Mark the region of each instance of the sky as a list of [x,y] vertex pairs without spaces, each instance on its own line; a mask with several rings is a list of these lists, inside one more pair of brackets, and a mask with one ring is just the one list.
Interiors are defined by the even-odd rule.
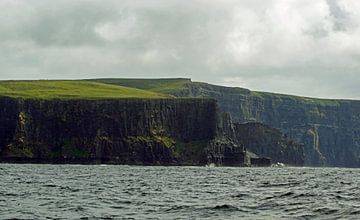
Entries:
[[142,78],[183,77],[219,85],[248,88],[253,90],[284,93],[311,97],[360,99],[360,0],[354,0],[172,0],[59,0],[55,1],[33,0],[0,0],[0,80],[15,79],[72,79],[114,77],[138,77]]

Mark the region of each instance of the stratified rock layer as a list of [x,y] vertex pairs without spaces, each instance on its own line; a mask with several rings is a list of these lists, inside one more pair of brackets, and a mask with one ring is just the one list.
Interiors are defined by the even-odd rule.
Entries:
[[216,164],[236,166],[251,165],[259,165],[250,161],[268,161],[267,164],[271,161],[265,158],[271,159],[274,163],[279,162],[289,165],[300,166],[304,165],[304,150],[303,145],[298,143],[293,140],[288,139],[286,135],[279,130],[260,123],[247,123],[243,124],[237,123],[233,123],[231,117],[228,113],[222,113],[219,115],[218,130],[218,136],[209,144],[208,160]]
[[244,124],[234,124],[236,136],[239,144],[245,147],[246,151],[250,151],[254,153],[260,157],[265,157],[270,158],[274,163],[279,162],[286,164],[291,165],[299,166],[304,164],[305,155],[304,154],[302,145],[292,140],[289,140],[280,130],[269,127],[271,126],[264,125],[260,123],[248,123]]
[[0,101],[0,157],[1,161],[30,162],[67,162],[133,164],[190,164],[194,165],[207,163],[205,148],[211,139],[215,138],[217,130],[217,108],[216,101],[208,99],[173,99],[143,100],[139,99],[105,100],[23,100],[3,97]]
[[352,167],[360,167],[360,101],[338,100],[324,100],[265,93],[252,92],[248,90],[239,88],[231,88],[211,85],[203,83],[190,83],[186,89],[176,93],[177,96],[188,97],[209,97],[214,98],[218,101],[221,111],[230,113],[234,121],[239,123],[258,122],[269,125],[280,130],[285,133],[289,139],[292,139],[304,145],[305,159],[306,165]]

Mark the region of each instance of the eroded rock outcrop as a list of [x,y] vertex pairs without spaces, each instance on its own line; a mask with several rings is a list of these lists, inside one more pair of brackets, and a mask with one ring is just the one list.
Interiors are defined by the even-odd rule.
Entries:
[[238,143],[245,147],[247,151],[254,153],[260,157],[265,157],[270,158],[274,163],[279,162],[290,165],[296,165],[294,166],[304,165],[305,156],[303,151],[304,149],[302,145],[292,140],[290,140],[279,130],[263,124],[259,123],[251,123],[241,124],[235,123],[235,129]]
[[207,149],[208,161],[211,163],[219,164],[229,166],[246,166],[259,165],[263,167],[264,163],[260,161],[268,161],[264,164],[269,164],[271,159],[274,163],[279,162],[289,165],[300,166],[304,165],[304,146],[290,139],[278,129],[259,123],[248,123],[242,124],[233,122],[230,115],[226,113],[221,113],[219,116],[218,129],[218,136],[212,141]]

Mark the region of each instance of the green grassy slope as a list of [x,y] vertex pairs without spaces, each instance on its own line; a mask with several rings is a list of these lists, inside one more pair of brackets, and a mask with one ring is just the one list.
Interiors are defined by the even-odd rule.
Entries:
[[[12,81],[0,81],[0,96],[5,96],[17,98],[34,99],[105,99],[128,98],[165,98],[174,97],[168,94],[175,94],[188,89],[198,87],[207,90],[220,91],[225,87],[202,83],[193,82],[189,79],[183,78],[142,79],[118,78],[104,78],[100,79],[78,80],[46,80]],[[279,99],[289,99],[306,104],[312,104],[328,106],[336,106],[343,102],[347,102],[347,100],[322,99],[303,97],[290,95],[251,91],[245,89],[235,88],[226,88],[237,93],[243,93],[252,97],[256,97],[261,99],[271,97]]]
[[190,79],[182,78],[171,78],[149,79],[142,79],[120,78],[103,78],[101,79],[90,79],[90,81],[92,81],[109,84],[116,85],[131,87],[135,88],[142,89],[154,92],[166,94],[173,94],[182,90],[186,89],[188,84],[192,84]]
[[[109,84],[125,86],[137,88],[160,93],[167,94],[177,94],[178,92],[191,88],[202,88],[206,90],[212,90],[216,92],[220,91],[226,87],[208,84],[207,83],[193,82],[189,79],[183,78],[174,78],[152,79],[143,79],[109,78],[104,78],[102,79],[92,79],[89,81],[94,81]],[[271,97],[279,99],[290,100],[290,99],[301,103],[315,105],[332,106],[336,106],[343,102],[347,102],[350,100],[325,99],[313,98],[282,94],[263,92],[251,91],[246,89],[235,87],[231,88],[227,87],[225,88],[235,93],[243,93],[252,97],[261,99]]]
[[170,96],[149,91],[133,88],[105,84],[94,82],[78,80],[37,80],[35,81],[0,81],[0,96],[4,96],[16,98],[33,99],[106,99],[129,98],[169,98]]
[[266,98],[273,97],[271,98],[284,99],[296,101],[300,103],[311,105],[330,106],[338,106],[342,103],[354,101],[352,100],[330,99],[324,99],[307,97],[282,94],[275,93],[263,92],[251,91],[251,96],[263,99]]

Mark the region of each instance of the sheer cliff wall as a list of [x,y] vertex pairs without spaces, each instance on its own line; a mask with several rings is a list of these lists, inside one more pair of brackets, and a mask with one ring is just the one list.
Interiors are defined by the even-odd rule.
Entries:
[[289,138],[304,145],[305,163],[307,165],[323,166],[360,167],[360,101],[342,100],[330,100],[316,99],[258,92],[252,92],[246,89],[217,86],[203,83],[190,83],[186,89],[176,93],[177,96],[188,97],[211,97],[218,101],[221,111],[230,113],[234,122],[242,123],[255,122],[259,122],[281,130]]
[[26,100],[1,97],[0,102],[0,161],[31,162],[67,162],[133,164],[205,164],[207,159],[204,153],[204,149],[208,142],[216,137],[217,121],[217,106],[215,100],[207,99],[142,99],[98,100]]

